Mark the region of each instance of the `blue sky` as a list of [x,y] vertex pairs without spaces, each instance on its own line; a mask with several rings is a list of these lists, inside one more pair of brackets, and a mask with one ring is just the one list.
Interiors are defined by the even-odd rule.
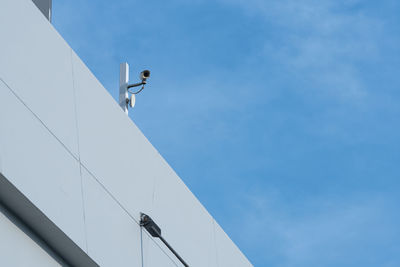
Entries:
[[400,135],[400,2],[393,0],[384,1],[336,0],[203,0],[137,1],[125,0],[71,1],[53,1],[53,21],[56,28],[116,99],[120,62],[130,62],[132,78],[146,67],[153,72],[148,86],[137,98],[136,107],[129,115],[255,266],[299,267],[320,266],[369,266],[400,267]]

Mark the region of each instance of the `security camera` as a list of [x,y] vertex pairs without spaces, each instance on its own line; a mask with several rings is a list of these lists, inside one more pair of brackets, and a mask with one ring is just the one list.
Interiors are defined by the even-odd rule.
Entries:
[[141,79],[141,82],[137,83],[131,84],[128,85],[127,88],[128,89],[139,86],[142,86],[142,89],[135,93],[133,94],[139,93],[147,83],[147,81],[146,81],[150,76],[150,71],[148,70],[144,70],[139,74],[139,78]]
[[142,81],[146,81],[146,78],[147,80],[150,76],[150,72],[149,70],[145,70],[141,72],[139,76]]
[[[129,65],[126,63],[121,63],[120,66],[120,78],[119,99],[119,103],[122,109],[123,109],[127,115],[129,107],[134,108],[136,101],[136,95],[140,93],[144,88],[147,83],[147,80],[150,76],[150,70],[144,70],[139,74],[140,82],[132,83],[134,84],[129,84]],[[129,89],[140,87],[135,91]]]

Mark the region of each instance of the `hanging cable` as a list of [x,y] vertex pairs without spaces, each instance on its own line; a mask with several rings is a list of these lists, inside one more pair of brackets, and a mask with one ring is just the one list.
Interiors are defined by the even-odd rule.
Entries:
[[145,83],[143,83],[142,86],[138,91],[134,92],[133,92],[129,90],[131,87],[128,87],[127,90],[129,93],[137,95],[135,94],[137,94],[141,92],[144,88]]

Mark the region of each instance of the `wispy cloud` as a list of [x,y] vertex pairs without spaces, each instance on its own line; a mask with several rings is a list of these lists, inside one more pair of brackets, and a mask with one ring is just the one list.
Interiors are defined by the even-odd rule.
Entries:
[[[152,71],[152,79],[131,113],[133,119],[172,165],[233,239],[256,266],[388,266],[400,266],[398,199],[391,199],[398,194],[399,128],[399,52],[398,13],[400,5],[397,0],[372,1],[350,0],[174,0],[166,2],[150,0],[142,3],[140,13],[136,1],[101,1],[84,5],[85,11],[78,14],[74,8],[82,4],[75,0],[71,2],[54,1],[65,13],[61,29],[112,94],[116,97],[118,82],[118,65],[122,59],[131,63],[132,77],[147,64]],[[378,189],[388,194],[378,194]],[[69,19],[74,12],[74,20]]]
[[[250,241],[265,249],[265,253],[262,257],[264,262],[268,262],[273,266],[362,266],[375,261],[391,266],[395,263],[400,264],[399,252],[400,246],[392,246],[397,243],[400,233],[396,226],[400,221],[396,211],[395,202],[383,196],[374,195],[370,196],[365,195],[351,196],[340,198],[331,196],[317,197],[297,203],[295,207],[287,204],[277,190],[259,195],[247,195],[243,213],[245,214],[242,224],[244,242]],[[380,250],[379,256],[373,252]]]
[[274,55],[281,64],[285,66],[308,84],[309,88],[298,88],[306,91],[311,89],[313,93],[325,93],[345,99],[357,100],[365,97],[368,93],[367,86],[362,77],[362,72],[359,68],[359,63],[365,61],[372,61],[380,56],[379,41],[383,31],[384,21],[380,18],[367,13],[362,1],[357,0],[347,1],[287,0],[274,1],[251,0],[247,1],[241,0],[228,1],[222,0],[226,3],[243,9],[248,16],[256,16],[279,31],[277,39],[273,40],[266,36],[264,55]]

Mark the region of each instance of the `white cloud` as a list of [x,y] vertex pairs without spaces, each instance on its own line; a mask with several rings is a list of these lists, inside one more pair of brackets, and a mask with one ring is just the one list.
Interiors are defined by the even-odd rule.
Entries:
[[[379,263],[399,262],[399,258],[391,252],[381,250],[385,245],[396,242],[399,234],[397,226],[399,219],[396,213],[396,205],[388,196],[370,195],[347,196],[340,198],[329,196],[312,198],[306,201],[299,202],[294,206],[287,204],[277,190],[263,194],[247,195],[247,200],[242,211],[245,216],[242,235],[243,242],[255,243],[267,250],[264,256],[264,262],[274,263],[278,266],[339,266],[360,266],[372,259],[381,257]],[[373,250],[380,250],[377,255],[364,253]]]
[[[273,55],[280,62],[313,88],[311,93],[326,93],[343,99],[360,100],[368,94],[367,86],[364,82],[362,73],[359,67],[361,62],[367,62],[379,57],[380,53],[378,43],[382,34],[384,22],[380,19],[367,14],[362,6],[362,2],[357,0],[349,1],[286,0],[275,0],[271,1],[257,0],[220,0],[228,4],[240,7],[247,15],[261,18],[265,23],[273,26],[273,31],[279,31],[278,36],[279,40],[272,41],[266,36],[264,55]],[[306,91],[311,89],[299,88]]]

